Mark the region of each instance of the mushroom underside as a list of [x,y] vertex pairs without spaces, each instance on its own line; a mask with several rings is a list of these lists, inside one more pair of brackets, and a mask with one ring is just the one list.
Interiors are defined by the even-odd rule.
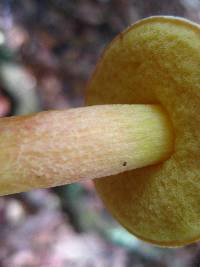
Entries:
[[96,188],[106,206],[117,220],[131,232],[142,239],[161,246],[177,246],[189,243],[200,237],[200,157],[200,137],[199,133],[200,127],[200,104],[200,28],[196,25],[180,18],[166,17],[154,17],[138,22],[116,38],[105,51],[88,86],[87,104],[91,105],[98,104],[161,104],[168,114],[173,125],[175,137],[174,152],[168,160],[152,166],[138,169],[110,177],[103,178],[95,181]]

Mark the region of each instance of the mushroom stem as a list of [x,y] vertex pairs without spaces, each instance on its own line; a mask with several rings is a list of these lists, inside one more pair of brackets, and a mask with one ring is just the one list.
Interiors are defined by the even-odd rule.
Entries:
[[36,188],[42,188],[55,186],[90,179],[108,176],[129,170],[153,164],[160,162],[169,157],[173,149],[173,131],[167,115],[161,107],[157,105],[102,105],[73,109],[66,111],[48,111],[26,116],[3,118],[0,121],[0,195],[8,194],[30,190]]

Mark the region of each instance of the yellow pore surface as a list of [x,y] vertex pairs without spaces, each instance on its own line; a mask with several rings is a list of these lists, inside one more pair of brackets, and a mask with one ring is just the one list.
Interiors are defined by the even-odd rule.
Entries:
[[153,17],[138,22],[116,38],[105,51],[100,61],[88,87],[87,104],[109,104],[120,103],[132,104],[136,103],[145,104],[160,104],[168,112],[174,128],[175,136],[175,145],[174,152],[168,160],[153,166],[141,168],[114,176],[96,180],[96,187],[106,206],[117,220],[132,233],[144,240],[162,246],[178,246],[190,243],[200,238],[200,114],[200,29],[197,25],[182,19],[170,17]]

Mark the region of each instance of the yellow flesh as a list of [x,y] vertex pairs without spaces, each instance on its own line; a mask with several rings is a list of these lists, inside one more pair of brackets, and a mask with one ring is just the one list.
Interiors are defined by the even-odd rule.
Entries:
[[159,103],[168,112],[175,131],[175,150],[171,158],[162,163],[150,167],[146,167],[102,179],[96,180],[96,187],[105,204],[113,215],[131,232],[142,239],[163,246],[177,246],[193,242],[200,237],[200,114],[200,30],[197,25],[178,18],[162,17],[152,17],[136,24],[116,38],[106,50],[88,87],[87,104],[111,104],[115,103],[128,104],[138,103],[142,104]]
[[[163,109],[155,105],[105,105],[103,106],[97,106],[73,109],[66,111],[52,111],[44,112],[27,116],[4,118],[0,120],[0,195],[9,194],[29,190],[40,187],[49,187],[74,182],[85,179],[90,179],[119,173],[135,168],[144,166],[158,162],[167,158],[173,149],[173,134],[169,120]],[[157,152],[151,154],[155,148]]]

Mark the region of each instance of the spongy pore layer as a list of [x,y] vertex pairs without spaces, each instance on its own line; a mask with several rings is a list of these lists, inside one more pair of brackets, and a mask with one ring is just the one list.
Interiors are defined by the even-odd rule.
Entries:
[[96,180],[96,187],[106,206],[117,220],[131,232],[142,239],[161,246],[177,246],[189,243],[200,238],[200,115],[200,29],[197,25],[183,19],[170,17],[153,17],[140,21],[121,34],[113,41],[105,51],[99,63],[88,87],[87,104],[110,104],[114,103],[139,104],[160,103],[168,113],[173,124],[175,135],[174,153],[168,160],[156,165],[131,171],[114,176]]

